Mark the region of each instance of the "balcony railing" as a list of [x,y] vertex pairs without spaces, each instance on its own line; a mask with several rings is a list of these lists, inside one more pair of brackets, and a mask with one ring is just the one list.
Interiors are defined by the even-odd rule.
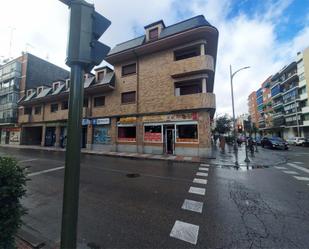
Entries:
[[303,114],[308,113],[309,113],[309,106],[306,106],[302,108],[302,112]]
[[210,108],[212,109],[216,107],[215,95],[212,93],[200,93],[196,94],[175,96],[174,97],[171,101],[171,103],[170,107],[172,111],[176,110],[193,109]]
[[301,99],[299,100],[304,100],[308,98],[308,94],[306,92],[301,94],[300,94],[299,98]]
[[15,91],[19,91],[18,90],[15,86],[11,86],[9,87],[8,87],[0,89],[0,96],[2,96]]
[[17,117],[11,117],[9,118],[4,118],[0,119],[0,124],[6,124],[17,123]]

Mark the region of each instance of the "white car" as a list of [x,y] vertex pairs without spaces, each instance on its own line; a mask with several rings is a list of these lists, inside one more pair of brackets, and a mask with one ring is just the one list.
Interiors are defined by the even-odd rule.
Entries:
[[287,139],[287,141],[289,144],[296,145],[302,145],[305,141],[306,139],[302,137],[295,137]]

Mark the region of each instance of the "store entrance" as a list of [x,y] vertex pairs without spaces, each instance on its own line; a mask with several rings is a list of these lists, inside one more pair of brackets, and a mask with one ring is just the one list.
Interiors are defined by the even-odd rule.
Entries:
[[164,150],[165,154],[174,154],[175,146],[175,130],[174,125],[165,125],[164,128]]

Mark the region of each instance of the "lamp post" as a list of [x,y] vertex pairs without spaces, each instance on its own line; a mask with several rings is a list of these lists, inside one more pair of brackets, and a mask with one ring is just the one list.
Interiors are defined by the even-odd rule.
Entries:
[[237,146],[236,129],[236,123],[235,114],[234,101],[233,84],[233,78],[239,71],[250,68],[249,66],[244,67],[239,69],[233,73],[232,71],[232,67],[230,64],[230,74],[231,92],[232,101],[233,119],[233,127],[234,145],[235,157],[236,161],[235,162],[235,166],[238,166],[238,159]]

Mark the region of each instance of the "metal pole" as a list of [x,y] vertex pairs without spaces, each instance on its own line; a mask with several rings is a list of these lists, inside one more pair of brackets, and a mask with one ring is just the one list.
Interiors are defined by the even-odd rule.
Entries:
[[295,102],[296,114],[297,128],[297,136],[300,137],[300,130],[298,116],[298,111],[297,107],[296,96],[295,97]]
[[233,80],[232,67],[230,64],[230,75],[231,91],[232,102],[233,118],[233,129],[234,143],[235,159],[235,165],[238,166],[238,159],[237,150],[238,150],[237,146],[236,129],[236,122],[235,115],[234,102],[233,85]]
[[66,159],[65,164],[64,189],[62,222],[61,239],[61,248],[63,249],[76,248],[78,214],[79,192],[80,168],[80,157],[81,135],[81,124],[83,100],[84,84],[84,72],[81,65],[71,65],[71,78],[69,102],[68,132],[67,137]]
[[244,128],[245,142],[245,154],[246,156],[244,161],[247,163],[251,162],[250,161],[248,157],[248,150],[247,152],[248,147],[247,142],[246,131]]

